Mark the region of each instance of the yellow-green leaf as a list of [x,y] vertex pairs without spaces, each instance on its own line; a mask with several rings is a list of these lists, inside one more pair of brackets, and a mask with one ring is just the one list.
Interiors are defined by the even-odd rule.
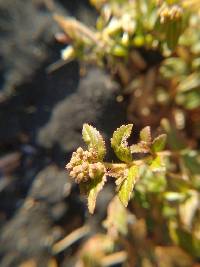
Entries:
[[163,158],[164,157],[158,156],[157,157],[153,159],[152,163],[150,165],[150,170],[154,172],[162,172],[166,170],[165,164]]
[[127,124],[129,125],[123,125],[119,128],[113,133],[113,137],[111,139],[111,145],[117,157],[122,161],[126,162],[130,162],[132,161],[132,157],[130,148],[127,143],[127,139],[130,135],[132,130],[133,125],[131,124]]
[[151,131],[149,126],[147,126],[143,128],[140,132],[140,140],[144,142],[150,143],[151,141]]
[[139,175],[139,167],[137,166],[132,166],[129,170],[127,178],[125,179],[119,189],[118,194],[119,198],[125,207],[127,207],[129,201],[131,197],[132,192],[136,181]]
[[83,139],[88,146],[88,148],[93,148],[97,153],[99,160],[103,160],[104,157],[106,152],[105,143],[101,134],[92,126],[88,124],[84,124],[83,127],[82,133]]
[[102,177],[98,177],[90,181],[90,182],[87,189],[88,201],[88,208],[90,213],[93,215],[96,204],[96,200],[99,193],[103,188],[104,185],[106,181],[106,177],[104,174]]
[[177,192],[165,192],[164,195],[163,195],[166,200],[170,202],[183,202],[187,197],[187,195],[183,193]]
[[151,147],[152,152],[154,152],[155,153],[163,150],[165,146],[166,142],[166,138],[167,138],[166,134],[162,134],[160,135],[156,138],[154,140]]

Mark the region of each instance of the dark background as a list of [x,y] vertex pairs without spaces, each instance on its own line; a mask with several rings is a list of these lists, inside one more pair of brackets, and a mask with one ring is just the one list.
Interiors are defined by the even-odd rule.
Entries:
[[[84,77],[80,77],[80,66],[78,62],[72,62],[59,68],[51,73],[47,71],[49,66],[60,59],[60,51],[65,47],[56,41],[54,35],[60,30],[52,18],[52,14],[43,0],[0,0],[0,267],[30,266],[31,262],[43,267],[48,266],[52,258],[56,259],[58,266],[74,266],[75,256],[80,244],[77,243],[59,255],[52,256],[52,247],[54,243],[75,229],[90,221],[95,231],[100,228],[100,220],[105,216],[106,204],[111,195],[111,189],[109,185],[97,204],[97,215],[90,217],[87,211],[85,200],[80,197],[78,188],[73,184],[64,168],[73,150],[83,143],[81,137],[82,124],[88,122],[97,127],[103,134],[107,141],[114,129],[126,121],[124,105],[116,102],[116,97],[119,92],[119,88],[103,70],[88,66]],[[86,0],[57,0],[54,7],[56,11],[61,14],[74,16],[90,26],[95,23],[95,11],[91,8]],[[22,265],[27,261],[30,265]]]

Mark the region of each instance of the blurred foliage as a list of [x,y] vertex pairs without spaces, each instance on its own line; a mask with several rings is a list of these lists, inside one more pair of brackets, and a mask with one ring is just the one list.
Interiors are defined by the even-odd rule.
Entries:
[[[108,163],[103,161],[106,152],[103,139],[98,131],[90,125],[84,125],[83,137],[88,147],[86,151],[78,149],[73,156],[68,166],[75,181],[79,183],[82,191],[87,194],[89,210],[93,213],[97,196],[102,189],[108,176],[115,177],[117,194],[109,205],[107,217],[103,223],[107,232],[100,237],[111,242],[110,251],[103,246],[104,242],[98,241],[95,236],[85,243],[77,266],[87,267],[100,266],[110,266],[120,262],[122,266],[161,267],[198,267],[200,256],[200,97],[200,1],[196,0],[90,0],[99,13],[95,29],[90,28],[72,18],[65,18],[56,14],[55,19],[63,30],[67,41],[67,47],[62,52],[62,58],[67,62],[77,57],[82,62],[87,62],[100,65],[110,72],[114,79],[118,81],[122,88],[121,95],[116,98],[120,102],[127,98],[127,118],[137,129],[142,128],[139,137],[139,142],[129,146],[126,139],[131,135],[132,124],[124,125],[115,131],[111,140],[111,145],[117,157],[122,163]],[[79,162],[73,161],[77,154],[84,154],[85,159],[79,157]],[[163,151],[166,137],[161,132],[167,133],[167,149]],[[152,135],[149,129],[146,125],[151,125]],[[135,162],[143,162],[139,167]],[[95,245],[98,252],[93,251]],[[124,207],[129,203],[128,210]],[[158,133],[159,137],[152,139]],[[94,259],[86,262],[90,257]],[[87,166],[82,164],[87,161]],[[94,246],[87,242],[93,242]]]

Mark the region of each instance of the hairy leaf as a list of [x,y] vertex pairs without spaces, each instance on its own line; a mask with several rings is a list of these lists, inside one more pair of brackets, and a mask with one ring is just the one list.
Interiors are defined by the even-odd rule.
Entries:
[[117,193],[118,192],[123,182],[124,181],[125,181],[128,175],[129,169],[125,169],[121,175],[117,177],[117,179],[115,180],[116,188]]
[[147,144],[143,143],[139,143],[134,145],[133,145],[130,147],[131,151],[131,153],[149,153],[150,151],[149,146],[148,148]]
[[148,126],[146,127],[144,127],[140,132],[140,140],[144,142],[150,143],[151,141],[151,134],[150,127]]
[[152,152],[154,152],[155,153],[160,151],[164,149],[166,142],[166,138],[167,138],[166,134],[162,134],[160,135],[154,139],[154,140],[151,147]]
[[93,215],[96,204],[96,200],[99,193],[103,188],[104,185],[106,181],[106,177],[104,174],[102,177],[98,177],[90,181],[90,182],[87,189],[88,193],[87,192],[88,198],[88,208],[90,213]]
[[111,139],[111,145],[117,157],[122,161],[126,162],[130,162],[132,161],[132,157],[130,148],[127,143],[127,138],[130,136],[133,125],[131,124],[127,124],[129,125],[123,125],[119,128],[113,133],[113,137]]
[[107,171],[107,176],[113,177],[117,178],[117,179],[122,177],[123,175],[124,177],[124,166],[118,165],[117,166],[113,165],[113,167]]
[[83,139],[88,146],[88,148],[93,148],[97,153],[99,160],[103,160],[104,157],[106,152],[105,143],[101,134],[92,126],[88,124],[84,124],[83,127],[82,133]]
[[131,194],[133,190],[135,183],[139,175],[139,167],[137,166],[132,166],[129,170],[127,178],[124,180],[118,192],[119,199],[120,199],[124,206],[127,207],[129,201],[131,197]]

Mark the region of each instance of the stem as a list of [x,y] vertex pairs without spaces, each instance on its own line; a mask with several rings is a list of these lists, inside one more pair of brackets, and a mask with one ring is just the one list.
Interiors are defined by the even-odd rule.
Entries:
[[138,166],[145,164],[145,161],[147,161],[151,159],[153,157],[149,156],[145,158],[144,158],[141,160],[133,160],[132,162],[128,163],[116,163],[104,162],[105,167],[109,169],[122,169],[129,168],[135,165]]
[[88,225],[85,225],[75,230],[71,233],[61,240],[54,244],[52,248],[53,254],[57,254],[61,252],[80,239],[85,236],[90,232],[90,229]]
[[101,261],[101,265],[104,267],[106,267],[122,263],[127,260],[127,253],[124,251],[120,251],[104,257]]
[[109,169],[119,168],[124,169],[122,168],[127,168],[128,166],[128,164],[124,163],[114,163],[104,162],[105,167]]
[[92,41],[97,45],[101,44],[100,43],[100,39],[99,41],[97,37],[96,38],[96,33],[91,30],[86,26],[78,21],[74,19],[68,19],[60,15],[56,14],[53,15],[53,16],[55,20],[59,25],[65,32],[67,34],[71,33],[70,32],[70,31],[77,32],[82,36],[85,36]]

